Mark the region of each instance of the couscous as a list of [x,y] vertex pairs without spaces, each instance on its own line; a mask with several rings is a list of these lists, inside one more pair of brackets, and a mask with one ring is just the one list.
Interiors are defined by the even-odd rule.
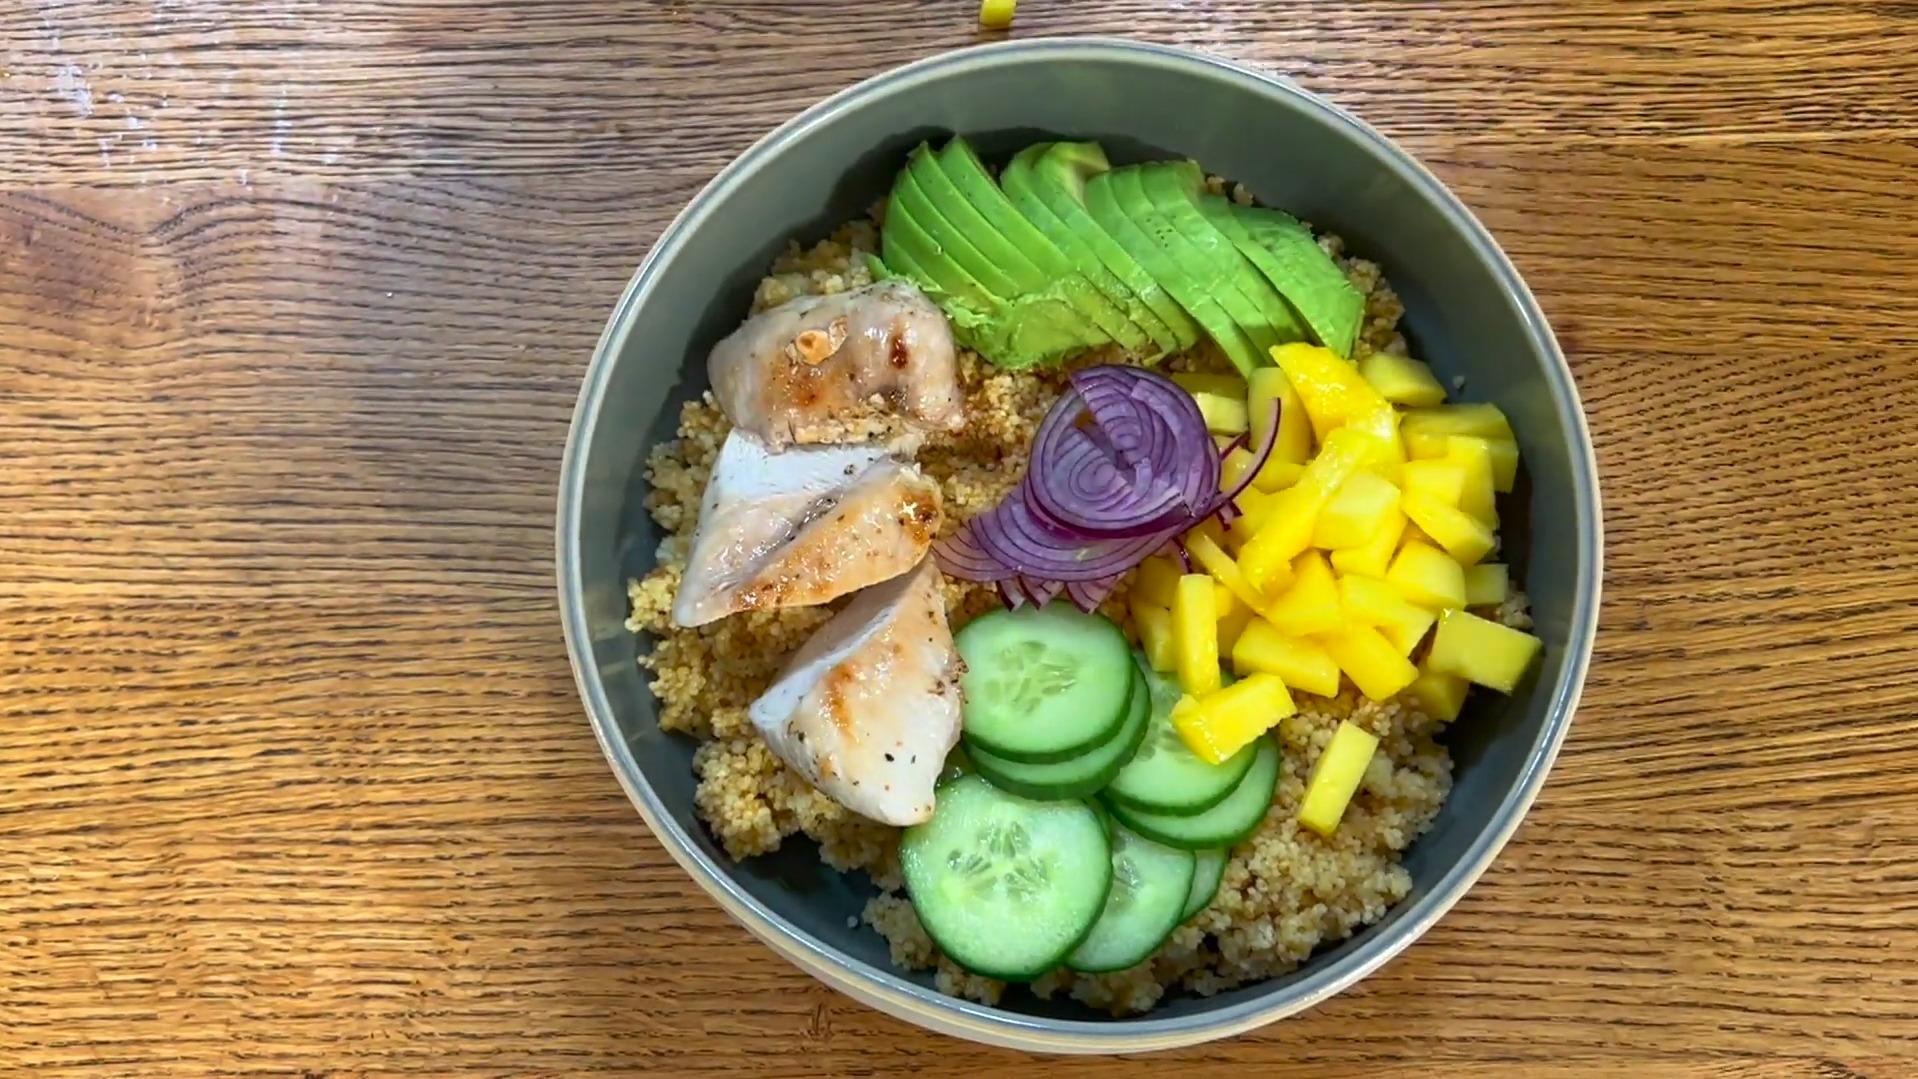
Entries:
[[[1293,969],[1317,949],[1381,918],[1411,887],[1399,856],[1431,824],[1451,785],[1452,761],[1437,736],[1457,705],[1431,687],[1464,683],[1440,672],[1372,699],[1336,669],[1317,694],[1292,681],[1289,713],[1269,729],[1282,766],[1257,826],[1224,855],[1216,889],[1142,960],[1116,970],[1084,974],[1061,964],[1029,980],[1031,993],[1065,994],[1113,1014],[1138,1014],[1177,988],[1207,995]],[[836,869],[866,871],[881,891],[866,905],[865,920],[889,941],[894,962],[904,969],[934,969],[942,991],[997,1004],[1007,985],[948,959],[922,924],[901,869],[901,829],[856,812],[823,791],[820,775],[791,765],[791,747],[770,746],[752,711],[797,653],[835,616],[832,605],[747,607],[691,628],[673,617],[715,466],[734,426],[711,392],[682,409],[676,437],[655,447],[647,463],[648,510],[667,534],[652,572],[629,583],[630,628],[651,640],[641,662],[650,672],[661,728],[696,739],[697,811],[731,856],[742,859],[770,852],[795,835],[816,842],[821,858]],[[938,489],[938,534],[946,539],[1015,495],[1035,436],[1078,372],[1100,364],[1134,364],[1138,350],[1112,341],[1002,367],[968,346],[957,350],[955,374],[965,421],[928,429],[917,449],[917,467]],[[754,312],[771,312],[804,297],[832,296],[870,288],[886,242],[874,221],[859,221],[809,248],[792,247],[776,261],[755,294]],[[1344,346],[1354,364],[1390,365],[1406,355],[1398,300],[1374,263],[1345,256],[1336,236],[1316,238],[1357,297]],[[1301,810],[1325,749],[1344,725],[1370,753],[1353,759],[1327,828]],[[1141,622],[1140,612],[1163,609],[1129,576],[1093,599],[1148,657],[1172,647]],[[947,621],[958,631],[1005,606],[1001,587],[931,572]],[[1215,377],[1244,364],[1216,341],[1203,338],[1156,361],[1159,370]],[[1528,629],[1523,593],[1499,578],[1499,592],[1480,592],[1476,575],[1471,606],[1491,624]],[[1399,654],[1422,655],[1433,617],[1428,615]],[[1332,580],[1372,575],[1346,572],[1308,550]],[[1231,664],[1230,640],[1212,643],[1212,665]],[[1177,663],[1165,660],[1163,679],[1178,697]],[[1238,547],[1239,563],[1257,557],[1248,544]],[[1230,202],[1245,207],[1252,200],[1234,190]],[[1222,195],[1223,184],[1207,180],[1208,195]],[[1427,532],[1457,516],[1447,511]],[[1204,567],[1185,566],[1187,582]]]

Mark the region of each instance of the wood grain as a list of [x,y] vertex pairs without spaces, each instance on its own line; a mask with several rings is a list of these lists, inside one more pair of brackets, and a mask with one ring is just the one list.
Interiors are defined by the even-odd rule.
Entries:
[[[103,1076],[614,1075],[1134,1074],[1137,1061],[1042,1061],[941,1040],[830,994],[756,944],[688,883],[636,818],[601,761],[570,686],[551,595],[551,492],[576,384],[612,299],[662,225],[716,168],[797,107],[891,65],[975,41],[969,3],[232,2],[90,3],[0,3],[0,866],[0,1073]],[[1026,0],[1017,34],[1108,32],[1199,46],[1289,73],[1360,112],[1422,156],[1487,220],[1527,275],[1571,353],[1602,462],[1609,544],[1601,643],[1578,724],[1536,810],[1492,871],[1428,937],[1381,973],[1302,1019],[1162,1061],[1191,1075],[1907,1076],[1918,1061],[1918,416],[1918,6],[1904,2],[1306,3]]]

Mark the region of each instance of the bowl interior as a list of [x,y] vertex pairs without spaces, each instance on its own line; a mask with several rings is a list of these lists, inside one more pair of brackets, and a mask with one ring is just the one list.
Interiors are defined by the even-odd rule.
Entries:
[[[965,56],[884,76],[792,124],[726,174],[664,238],[637,294],[630,291],[604,341],[603,393],[575,451],[582,479],[577,536],[562,536],[578,566],[591,677],[602,684],[616,730],[608,739],[616,764],[652,788],[679,831],[737,886],[825,948],[879,971],[890,971],[885,943],[869,928],[847,928],[872,891],[869,881],[828,870],[801,836],[772,856],[736,863],[726,858],[693,813],[692,741],[660,733],[625,618],[624,580],[650,569],[659,534],[644,510],[643,454],[656,441],[672,437],[680,402],[704,389],[703,360],[709,346],[744,318],[755,285],[786,241],[819,239],[884,196],[907,151],[920,140],[963,132],[995,163],[1020,146],[1044,138],[1097,138],[1118,162],[1183,155],[1249,187],[1259,199],[1342,235],[1352,251],[1379,262],[1407,308],[1402,324],[1415,354],[1430,361],[1443,379],[1464,378],[1463,399],[1497,401],[1515,425],[1527,468],[1505,511],[1505,553],[1530,596],[1546,652],[1542,667],[1510,698],[1479,694],[1444,739],[1455,761],[1455,787],[1435,825],[1405,856],[1415,892],[1381,923],[1316,956],[1297,973],[1209,998],[1175,994],[1150,1018],[1174,1023],[1291,991],[1394,932],[1485,837],[1501,828],[1501,806],[1546,761],[1582,668],[1592,575],[1586,449],[1541,324],[1429,186],[1349,120],[1303,96],[1228,70],[1157,54],[1066,50],[1019,61],[965,63]],[[1003,1007],[1030,1016],[1102,1021],[1105,1017],[1071,1001],[1047,1002],[1013,992]]]

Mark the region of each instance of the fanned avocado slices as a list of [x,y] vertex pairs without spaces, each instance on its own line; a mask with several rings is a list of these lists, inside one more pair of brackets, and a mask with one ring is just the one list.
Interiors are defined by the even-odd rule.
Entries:
[[1138,352],[1148,347],[1148,338],[1128,316],[1089,281],[1049,237],[1040,231],[1006,196],[967,141],[955,136],[937,155],[938,164],[954,186],[1007,243],[1024,255],[1046,279],[1056,282],[1075,308],[1105,335],[1129,351]]
[[1134,256],[1089,214],[1084,205],[1086,183],[1089,179],[1111,169],[1102,148],[1096,143],[1038,143],[1016,155],[1007,171],[1024,170],[1030,179],[1030,191],[1096,254],[1099,259],[1173,335],[1169,351],[1188,349],[1197,343],[1202,328]]
[[1249,244],[1240,248],[1294,309],[1317,342],[1344,358],[1351,356],[1364,315],[1364,297],[1302,223],[1281,211],[1229,203],[1223,199],[1208,200],[1224,210],[1207,207],[1210,218],[1233,220],[1242,225]]

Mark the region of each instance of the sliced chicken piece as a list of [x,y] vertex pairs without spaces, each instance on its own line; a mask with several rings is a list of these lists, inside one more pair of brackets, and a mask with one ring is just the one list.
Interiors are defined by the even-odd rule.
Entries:
[[709,482],[674,608],[674,621],[681,626],[699,626],[740,611],[820,604],[906,572],[923,559],[941,520],[940,488],[914,465],[892,457],[876,446],[798,447],[776,454],[757,438],[735,428],[722,447]]
[[958,430],[964,420],[951,330],[942,312],[915,287],[904,281],[887,280],[841,294],[802,297],[752,317],[714,347],[709,357],[709,374],[717,402],[735,424],[759,436],[776,450],[792,444],[856,442],[888,438],[910,447],[925,430]]
[[954,645],[939,588],[939,572],[929,558],[912,572],[863,591],[804,643],[774,685],[750,707],[750,718],[771,748],[818,789],[853,811],[876,821],[903,826],[928,820],[934,808],[934,786],[959,735],[961,718],[960,677],[966,668]]

